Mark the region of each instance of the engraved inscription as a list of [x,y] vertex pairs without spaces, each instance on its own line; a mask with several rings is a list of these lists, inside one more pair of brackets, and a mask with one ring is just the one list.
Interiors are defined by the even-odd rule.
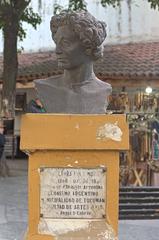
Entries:
[[100,219],[105,217],[106,195],[106,172],[104,168],[88,168],[90,169],[82,168],[43,168],[40,172],[40,215],[44,218],[96,218]]

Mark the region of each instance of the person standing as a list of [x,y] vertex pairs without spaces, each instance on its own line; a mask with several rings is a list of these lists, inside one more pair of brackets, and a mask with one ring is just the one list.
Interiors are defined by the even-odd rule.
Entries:
[[39,98],[34,99],[36,100],[33,99],[30,101],[27,107],[27,112],[30,113],[45,113],[46,111],[43,106]]
[[4,150],[5,142],[4,129],[4,128],[3,124],[0,124],[0,160],[1,160]]
[[4,151],[5,144],[6,142],[4,132],[4,126],[1,122],[0,125],[0,176],[6,177],[4,176],[9,176],[9,169],[7,165],[5,156]]

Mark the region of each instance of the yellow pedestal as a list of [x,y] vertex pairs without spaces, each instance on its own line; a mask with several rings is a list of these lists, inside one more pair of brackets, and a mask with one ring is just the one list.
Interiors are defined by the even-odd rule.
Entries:
[[[105,167],[107,172],[106,177],[106,189],[105,196],[106,202],[104,219],[91,220],[97,226],[100,222],[109,222],[117,234],[118,228],[118,206],[119,184],[119,151],[129,149],[128,128],[124,115],[66,115],[44,114],[27,114],[22,118],[21,133],[21,149],[27,151],[29,154],[29,187],[28,191],[29,201],[29,222],[28,231],[25,239],[30,240],[39,240],[68,239],[87,239],[81,234],[80,238],[77,237],[72,233],[71,237],[55,237],[52,235],[40,234],[38,231],[38,227],[40,219],[40,183],[39,168],[71,168],[94,169],[102,167]],[[121,139],[116,136],[121,135]],[[82,220],[84,223],[85,219]]]

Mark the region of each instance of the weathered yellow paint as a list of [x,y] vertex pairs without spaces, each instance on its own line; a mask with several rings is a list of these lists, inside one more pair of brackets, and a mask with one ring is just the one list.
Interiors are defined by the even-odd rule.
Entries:
[[[36,150],[29,155],[29,171],[28,175],[29,183],[29,187],[28,191],[29,197],[29,223],[27,237],[24,239],[29,240],[54,240],[54,236],[42,235],[38,234],[38,227],[40,216],[40,188],[39,167],[62,167],[93,168],[101,166],[106,166],[107,170],[106,185],[106,216],[105,221],[111,224],[117,235],[118,229],[118,206],[119,184],[119,149],[128,149],[128,134],[126,122],[124,116],[114,115],[110,116],[104,115],[47,115],[49,114],[41,115],[28,114],[23,117],[21,133],[21,148],[24,150]],[[95,133],[97,128],[107,122],[115,123],[114,122],[118,121],[118,125],[124,131],[122,142],[115,143],[111,140],[103,141],[97,141]],[[79,129],[77,134],[77,128],[74,128],[78,122]]]
[[[80,150],[89,149],[100,149],[117,150],[121,149],[123,150],[129,148],[128,133],[128,127],[126,124],[126,120],[125,115],[64,115],[60,114],[56,115],[50,114],[27,114],[22,118],[21,133],[22,131],[21,140],[21,149],[27,149],[31,150],[40,149],[44,150],[53,149],[82,149]],[[97,130],[102,126],[107,123],[116,123],[117,121],[118,125],[123,133],[121,142],[114,141],[110,139],[104,140],[98,140],[96,136],[97,134]]]

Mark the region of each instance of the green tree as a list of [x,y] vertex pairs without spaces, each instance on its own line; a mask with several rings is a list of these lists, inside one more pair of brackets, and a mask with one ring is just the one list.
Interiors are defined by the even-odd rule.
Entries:
[[155,8],[154,9],[158,8],[159,11],[159,0],[149,0],[147,1],[151,4],[151,8]]
[[2,29],[4,39],[3,58],[3,85],[2,90],[1,113],[1,117],[9,117],[14,118],[15,97],[16,89],[16,81],[18,68],[17,49],[17,42],[18,36],[22,41],[26,34],[26,33],[22,26],[23,21],[28,23],[32,25],[36,30],[37,24],[41,24],[41,17],[36,13],[34,13],[31,7],[29,7],[30,0],[0,0],[0,29]]
[[[69,10],[73,10],[75,11],[79,9],[83,9],[86,10],[87,8],[87,2],[86,4],[85,0],[69,0],[68,7]],[[101,3],[103,7],[107,7],[109,5],[113,5],[115,7],[120,4],[120,2],[123,0],[101,0]],[[54,5],[54,12],[55,14],[62,10],[63,8],[63,6],[59,5],[57,0],[56,3]]]
[[[82,9],[86,9],[86,4],[85,0],[69,0],[68,9],[75,10]],[[103,7],[108,7],[106,6],[113,5],[111,6],[116,7],[120,5],[120,3],[124,0],[100,0],[101,3]],[[150,4],[151,8],[155,8],[153,9],[159,8],[159,0],[147,0]],[[56,4],[54,6],[54,11],[55,13],[62,9],[62,5],[61,7],[57,2],[59,1],[56,1]],[[135,1],[137,2],[137,0],[132,0]]]

